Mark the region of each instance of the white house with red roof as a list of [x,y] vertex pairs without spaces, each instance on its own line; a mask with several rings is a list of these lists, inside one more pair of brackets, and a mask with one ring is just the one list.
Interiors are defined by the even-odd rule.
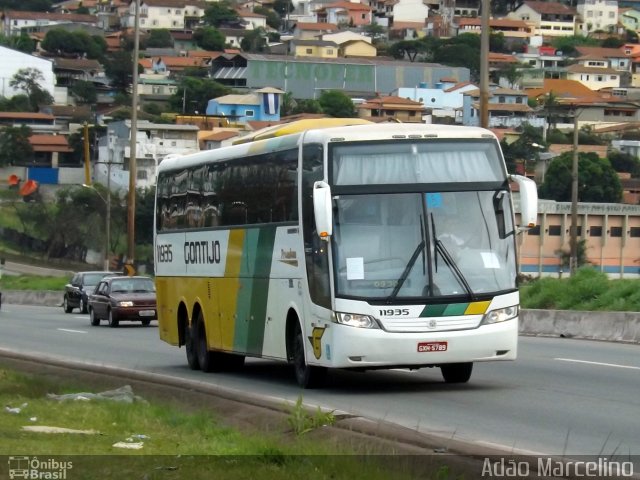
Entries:
[[67,13],[54,13],[23,11],[5,11],[0,14],[0,19],[2,23],[1,33],[6,36],[19,36],[22,32],[29,33],[40,27],[52,25],[63,25],[71,23],[99,27],[98,17],[94,15]]
[[293,29],[293,38],[301,40],[312,40],[317,38],[322,35],[337,32],[338,28],[336,24],[330,23],[306,22],[297,22]]
[[550,37],[571,36],[576,34],[576,22],[577,12],[575,8],[570,7],[558,2],[549,2],[525,0],[521,5],[512,12],[508,14],[509,18],[525,21],[534,26],[534,34]]
[[358,3],[354,3],[346,1],[340,1],[328,4],[316,10],[318,22],[322,23],[324,22],[336,24],[348,24],[352,26],[369,25],[372,20],[372,10],[369,6]]

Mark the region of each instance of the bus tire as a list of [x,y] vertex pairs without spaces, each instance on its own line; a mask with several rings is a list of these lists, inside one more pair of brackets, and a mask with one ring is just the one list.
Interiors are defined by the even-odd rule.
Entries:
[[440,366],[442,375],[446,383],[465,383],[469,381],[472,372],[473,366],[473,362],[464,363],[446,364]]
[[205,324],[202,312],[199,312],[196,323],[195,338],[196,350],[198,363],[201,371],[208,373],[214,371],[215,361],[215,357],[214,352],[209,351],[208,349]]
[[307,364],[304,351],[304,338],[300,326],[296,322],[293,339],[293,352],[292,357],[296,381],[301,388],[310,389],[317,388],[323,386],[326,380],[327,374],[327,368],[321,367],[311,366]]
[[200,370],[200,365],[198,361],[197,350],[194,336],[192,330],[192,326],[187,322],[185,322],[184,329],[184,342],[188,364],[191,370]]

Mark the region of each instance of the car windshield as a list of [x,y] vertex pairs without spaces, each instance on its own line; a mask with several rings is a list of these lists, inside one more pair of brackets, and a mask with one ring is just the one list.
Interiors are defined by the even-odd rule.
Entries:
[[84,285],[93,285],[93,286],[97,285],[100,281],[107,274],[105,273],[91,273],[89,274],[85,274],[83,278],[83,281]]
[[419,300],[425,297],[444,296],[464,296],[468,298],[516,288],[514,229],[510,204],[506,190],[491,191],[443,192],[363,195],[341,195],[336,200],[335,230],[332,237],[337,296],[392,301],[401,298]]
[[155,292],[155,285],[153,280],[144,278],[125,278],[112,281],[111,288],[111,293],[146,293]]

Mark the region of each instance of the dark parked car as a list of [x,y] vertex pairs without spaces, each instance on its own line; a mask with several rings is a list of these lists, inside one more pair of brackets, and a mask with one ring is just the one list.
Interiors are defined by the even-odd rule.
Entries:
[[149,325],[151,321],[157,319],[155,282],[150,277],[142,276],[120,276],[103,278],[89,298],[88,307],[91,325],[97,327],[102,319],[106,319],[111,327],[117,327],[120,321],[139,321],[145,326]]
[[70,282],[65,287],[63,302],[63,308],[66,313],[70,313],[75,308],[79,308],[81,313],[87,313],[88,297],[92,292],[101,279],[108,275],[118,275],[118,273],[106,271],[88,271],[75,273]]

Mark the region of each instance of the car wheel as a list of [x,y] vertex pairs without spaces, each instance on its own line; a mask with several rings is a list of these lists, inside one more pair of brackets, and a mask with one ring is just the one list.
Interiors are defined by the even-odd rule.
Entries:
[[150,325],[151,321],[150,319],[146,319],[141,321],[142,326],[148,327]]
[[72,308],[69,304],[68,301],[68,297],[65,295],[63,299],[63,308],[65,312],[66,313],[70,313],[72,312]]
[[198,361],[197,351],[197,347],[195,341],[195,337],[192,332],[192,326],[185,322],[184,333],[184,341],[187,359],[188,364],[191,370],[200,370],[200,365]]
[[111,328],[116,328],[119,326],[119,322],[115,317],[111,309],[109,309],[108,314],[108,323]]
[[81,296],[79,303],[79,309],[81,313],[86,314],[88,310],[87,309],[87,305],[85,300]]
[[463,363],[447,364],[441,365],[441,372],[444,379],[446,383],[466,383],[470,378],[472,371],[473,365],[472,361],[467,363]]
[[293,347],[292,358],[296,380],[299,386],[306,389],[321,387],[326,382],[327,371],[327,367],[321,367],[309,366],[306,361],[304,349],[304,338],[300,326],[296,324],[293,340]]
[[100,320],[96,315],[94,309],[90,307],[89,310],[90,322],[91,326],[99,326],[100,322]]

